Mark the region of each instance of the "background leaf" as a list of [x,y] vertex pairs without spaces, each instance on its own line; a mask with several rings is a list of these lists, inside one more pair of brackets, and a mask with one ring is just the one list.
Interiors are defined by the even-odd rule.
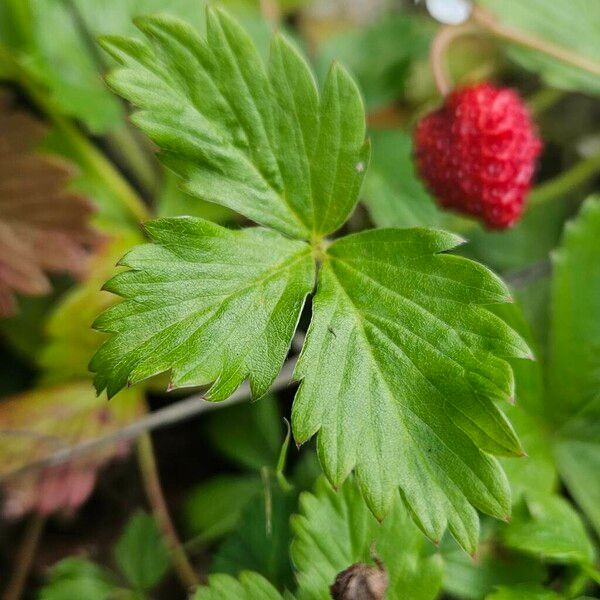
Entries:
[[[543,0],[529,0],[522,2],[515,0],[477,0],[481,4],[491,10],[504,24],[541,38],[569,50],[586,58],[600,63],[600,42],[597,33],[600,22],[600,5],[594,0],[554,0],[550,2]],[[562,89],[598,94],[600,90],[600,78],[596,75],[560,61],[541,52],[515,45],[510,48],[509,56],[529,70],[542,75],[548,85]]]
[[239,524],[234,534],[225,539],[218,547],[211,568],[213,573],[226,573],[236,576],[246,570],[252,570],[267,578],[274,586],[281,590],[285,588],[292,589],[294,584],[289,558],[290,533],[289,524],[290,517],[296,505],[296,495],[292,493],[284,493],[272,478],[264,478],[261,492],[255,498],[245,509],[240,518]]
[[221,600],[224,598],[234,598],[237,600],[254,600],[258,598],[266,600],[281,600],[283,598],[269,582],[258,574],[246,571],[240,574],[239,580],[227,575],[219,574],[209,576],[208,586],[200,586],[196,591],[192,600]]
[[592,197],[583,206],[578,217],[567,226],[562,244],[554,258],[554,274],[552,286],[551,327],[548,372],[548,415],[555,430],[555,456],[560,474],[570,491],[596,528],[600,532],[600,506],[596,501],[600,496],[600,482],[595,474],[600,463],[600,396],[598,392],[600,381],[600,325],[598,319],[600,308],[600,249],[597,242],[600,231],[600,198]]
[[115,561],[122,572],[133,587],[139,590],[150,590],[161,580],[170,567],[170,557],[153,517],[140,511],[132,517],[123,533],[115,546]]
[[235,530],[246,507],[259,496],[264,486],[259,475],[219,475],[193,488],[186,500],[184,511],[187,527],[191,535],[196,537],[205,542],[218,538]]
[[107,600],[117,591],[117,585],[112,575],[96,564],[77,558],[68,558],[53,566],[48,575],[48,582],[40,589],[39,600],[71,600],[78,598],[89,600]]
[[66,512],[72,511],[85,501],[94,489],[98,469],[107,462],[127,452],[128,444],[109,444],[93,453],[59,466],[28,471],[15,477],[10,474],[33,461],[42,460],[59,450],[119,429],[137,419],[144,410],[138,391],[129,390],[123,392],[109,404],[105,396],[97,397],[90,382],[85,380],[56,386],[35,389],[7,398],[0,403],[0,421],[2,428],[0,439],[0,477],[8,476],[3,482],[4,495],[3,514],[8,517],[19,517],[32,510],[46,515],[58,510]]
[[47,273],[68,273],[75,276],[82,276],[86,269],[90,245],[96,241],[96,235],[88,224],[93,207],[85,200],[67,190],[70,175],[70,169],[66,164],[35,153],[35,147],[42,137],[44,130],[40,123],[25,113],[11,111],[0,96],[0,317],[12,314],[16,311],[14,292],[32,295],[48,294],[52,289]]
[[438,225],[442,219],[442,215],[416,175],[414,168],[412,154],[412,141],[409,135],[401,130],[372,131],[372,141],[374,149],[372,163],[366,178],[363,195],[365,203],[376,227],[399,227],[432,226]]
[[566,500],[558,496],[537,494],[525,496],[523,502],[515,509],[512,521],[503,533],[503,540],[508,546],[543,558],[549,561],[582,564],[592,564],[595,554],[592,544],[587,535],[583,524],[575,511]]

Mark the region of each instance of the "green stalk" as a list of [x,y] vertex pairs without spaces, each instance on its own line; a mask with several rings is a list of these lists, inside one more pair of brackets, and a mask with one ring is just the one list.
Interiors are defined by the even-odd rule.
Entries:
[[535,188],[530,194],[528,198],[528,204],[530,208],[536,207],[549,201],[567,194],[580,186],[597,174],[600,170],[600,153],[599,153],[581,161],[563,173],[547,182]]

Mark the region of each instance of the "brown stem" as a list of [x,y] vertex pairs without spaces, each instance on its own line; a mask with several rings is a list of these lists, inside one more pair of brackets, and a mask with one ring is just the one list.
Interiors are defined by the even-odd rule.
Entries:
[[137,448],[138,462],[146,494],[154,516],[162,533],[171,557],[173,566],[181,582],[186,590],[197,587],[200,582],[181,544],[170,516],[161,485],[150,435],[144,432],[137,441]]
[[17,553],[15,560],[14,571],[1,599],[3,600],[18,600],[20,599],[31,568],[44,527],[45,522],[45,518],[38,514],[34,514],[30,518],[25,530],[24,535]]
[[519,44],[539,51],[547,54],[563,62],[587,71],[596,75],[600,75],[600,64],[576,53],[568,49],[543,39],[526,32],[523,32],[503,24],[498,21],[495,16],[480,6],[474,6],[472,13],[472,19],[482,27],[498,36]]
[[456,26],[449,25],[443,26],[438,30],[431,45],[430,54],[430,63],[433,75],[434,81],[438,90],[442,96],[448,95],[453,87],[448,73],[446,57],[449,47],[456,39],[479,31],[478,27],[472,23],[466,23]]

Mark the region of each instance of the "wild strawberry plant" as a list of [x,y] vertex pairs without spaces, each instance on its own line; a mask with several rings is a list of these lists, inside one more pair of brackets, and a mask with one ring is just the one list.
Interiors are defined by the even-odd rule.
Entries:
[[439,541],[447,526],[463,547],[473,553],[479,534],[476,508],[498,518],[508,518],[511,496],[505,476],[493,455],[519,455],[523,452],[515,432],[495,402],[511,400],[515,385],[507,358],[531,356],[526,343],[486,306],[510,300],[506,286],[487,269],[466,259],[446,253],[462,242],[456,235],[435,230],[376,229],[329,240],[327,236],[339,230],[354,209],[369,158],[364,111],[358,88],[340,65],[333,64],[320,94],[307,64],[284,37],[275,36],[267,69],[247,33],[222,11],[208,9],[205,39],[181,21],[160,16],[137,21],[146,39],[107,38],[102,43],[123,65],[109,76],[110,86],[139,107],[132,120],[161,148],[161,159],[182,177],[187,192],[226,205],[263,226],[232,231],[203,220],[183,217],[153,221],[144,225],[152,243],[132,249],[120,262],[129,269],[117,275],[104,286],[125,299],[100,316],[94,327],[112,335],[90,362],[98,391],[107,390],[110,397],[124,387],[169,370],[172,387],[212,384],[205,397],[223,401],[248,377],[254,398],[265,395],[286,358],[306,297],[314,291],[312,319],[294,377],[302,382],[293,405],[292,426],[296,443],[302,444],[319,431],[318,450],[321,463],[332,485],[340,486],[352,471],[373,514],[383,519],[400,489],[405,504],[427,536]]

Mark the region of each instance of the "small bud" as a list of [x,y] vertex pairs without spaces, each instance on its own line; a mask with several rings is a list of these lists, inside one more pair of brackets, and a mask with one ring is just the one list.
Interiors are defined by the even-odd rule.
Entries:
[[331,595],[334,600],[383,600],[389,584],[388,575],[382,562],[376,559],[376,566],[372,566],[361,563],[356,563],[338,574],[333,584],[330,588]]

